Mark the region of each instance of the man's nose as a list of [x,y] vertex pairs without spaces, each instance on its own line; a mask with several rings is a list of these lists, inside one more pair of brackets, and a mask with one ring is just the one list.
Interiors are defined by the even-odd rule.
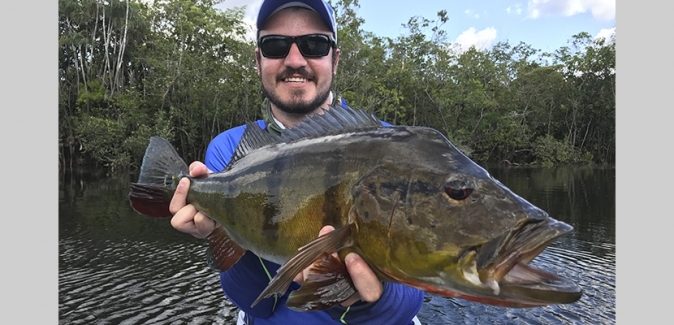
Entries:
[[301,67],[306,66],[307,63],[305,58],[304,57],[301,53],[297,45],[298,44],[292,43],[289,52],[285,59],[285,64],[288,66],[296,69]]

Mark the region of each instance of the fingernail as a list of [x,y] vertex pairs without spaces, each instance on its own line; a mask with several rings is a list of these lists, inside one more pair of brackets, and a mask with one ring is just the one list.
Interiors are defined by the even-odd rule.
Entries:
[[352,252],[352,253],[347,254],[347,255],[344,260],[344,261],[347,265],[352,263],[356,258],[356,254]]

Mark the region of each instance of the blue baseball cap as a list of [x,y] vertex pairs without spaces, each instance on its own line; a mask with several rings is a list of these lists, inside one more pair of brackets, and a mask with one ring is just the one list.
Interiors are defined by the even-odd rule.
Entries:
[[296,1],[274,0],[264,0],[260,8],[257,20],[257,28],[260,30],[268,18],[280,10],[290,7],[302,7],[310,9],[318,13],[332,31],[336,43],[337,41],[337,25],[333,8],[324,0],[304,0]]

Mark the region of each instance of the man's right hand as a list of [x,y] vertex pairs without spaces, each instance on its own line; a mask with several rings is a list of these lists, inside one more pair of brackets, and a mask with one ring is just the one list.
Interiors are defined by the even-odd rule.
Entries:
[[[220,226],[217,222],[204,214],[197,211],[195,207],[191,204],[186,204],[186,198],[190,183],[189,178],[184,178],[179,182],[178,186],[170,203],[169,210],[173,215],[171,220],[171,224],[176,230],[190,234],[198,238],[206,238],[215,228]],[[212,172],[202,163],[197,161],[192,163],[189,167],[190,176],[194,178],[203,177]]]

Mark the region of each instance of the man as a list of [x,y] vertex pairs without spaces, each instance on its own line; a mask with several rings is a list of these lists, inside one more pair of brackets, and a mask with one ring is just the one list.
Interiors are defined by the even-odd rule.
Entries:
[[[329,108],[335,99],[331,89],[333,77],[336,73],[340,52],[337,46],[336,24],[333,9],[323,0],[305,0],[299,1],[267,0],[262,3],[257,20],[258,36],[258,46],[255,50],[257,70],[267,99],[263,103],[264,120],[257,121],[257,125],[273,134],[280,134],[286,128],[293,127],[307,114]],[[237,324],[410,324],[418,321],[415,316],[423,301],[423,292],[403,285],[380,282],[361,257],[354,253],[347,255],[344,262],[357,290],[356,294],[341,304],[326,311],[304,312],[295,312],[284,306],[288,293],[278,299],[271,297],[263,300],[253,308],[249,307],[276,273],[279,265],[261,259],[249,251],[230,269],[220,274],[222,289],[229,299],[241,309]],[[200,213],[191,205],[186,205],[186,193],[189,186],[189,179],[182,179],[172,200],[170,210],[174,214],[171,223],[178,230],[202,239],[219,226],[215,221]],[[233,155],[236,147],[245,129],[244,125],[226,131],[214,138],[207,150],[204,164],[195,161],[190,167],[190,174],[194,177],[223,170]],[[296,277],[289,290],[296,290],[306,274],[307,270]],[[330,226],[325,226],[317,236],[335,230]]]

